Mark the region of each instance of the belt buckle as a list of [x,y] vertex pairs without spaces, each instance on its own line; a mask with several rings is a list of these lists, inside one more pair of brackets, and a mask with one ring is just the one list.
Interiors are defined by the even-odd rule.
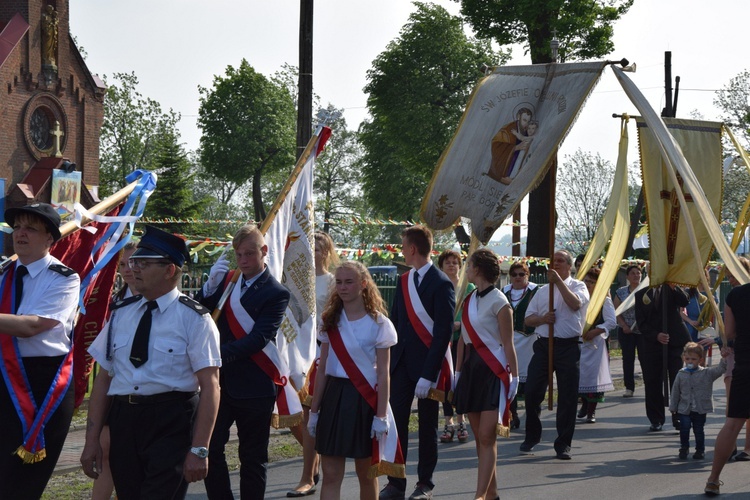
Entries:
[[137,395],[129,394],[128,397],[128,403],[132,405],[136,405],[139,404],[135,398],[139,397]]

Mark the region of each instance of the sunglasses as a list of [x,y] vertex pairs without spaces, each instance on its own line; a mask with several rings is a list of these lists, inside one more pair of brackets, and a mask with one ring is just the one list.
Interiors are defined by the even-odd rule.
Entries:
[[510,276],[513,277],[522,277],[526,276],[526,273],[522,272],[513,272],[515,273],[510,273]]

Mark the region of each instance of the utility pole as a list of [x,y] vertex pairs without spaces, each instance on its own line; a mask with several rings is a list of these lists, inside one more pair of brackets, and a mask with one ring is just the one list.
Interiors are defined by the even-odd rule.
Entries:
[[297,152],[297,160],[303,152],[312,135],[313,55],[313,0],[300,0],[299,60],[298,91],[298,103],[297,132],[296,136]]

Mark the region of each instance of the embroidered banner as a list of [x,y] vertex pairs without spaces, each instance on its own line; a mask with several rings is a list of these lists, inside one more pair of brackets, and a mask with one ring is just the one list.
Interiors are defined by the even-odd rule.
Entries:
[[433,229],[447,229],[463,216],[471,219],[473,233],[485,244],[531,189],[543,179],[549,163],[604,69],[606,62],[574,63],[499,67],[480,81],[475,89],[455,135],[439,160],[421,207],[422,218]]

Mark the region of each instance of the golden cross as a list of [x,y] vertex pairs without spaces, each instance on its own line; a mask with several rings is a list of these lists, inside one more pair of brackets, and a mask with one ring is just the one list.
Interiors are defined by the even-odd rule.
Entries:
[[[660,198],[666,200],[670,200],[671,207],[667,237],[667,246],[668,264],[673,264],[674,260],[678,229],[681,209],[679,200],[675,187],[670,191],[664,190],[660,191]],[[683,192],[686,202],[694,202],[691,194]],[[677,173],[678,185],[682,191],[683,181],[681,176]]]
[[61,129],[59,121],[55,121],[54,129],[50,130],[50,134],[54,136],[54,153],[52,156],[59,158],[63,156],[60,148],[61,144],[61,139],[64,133]]

